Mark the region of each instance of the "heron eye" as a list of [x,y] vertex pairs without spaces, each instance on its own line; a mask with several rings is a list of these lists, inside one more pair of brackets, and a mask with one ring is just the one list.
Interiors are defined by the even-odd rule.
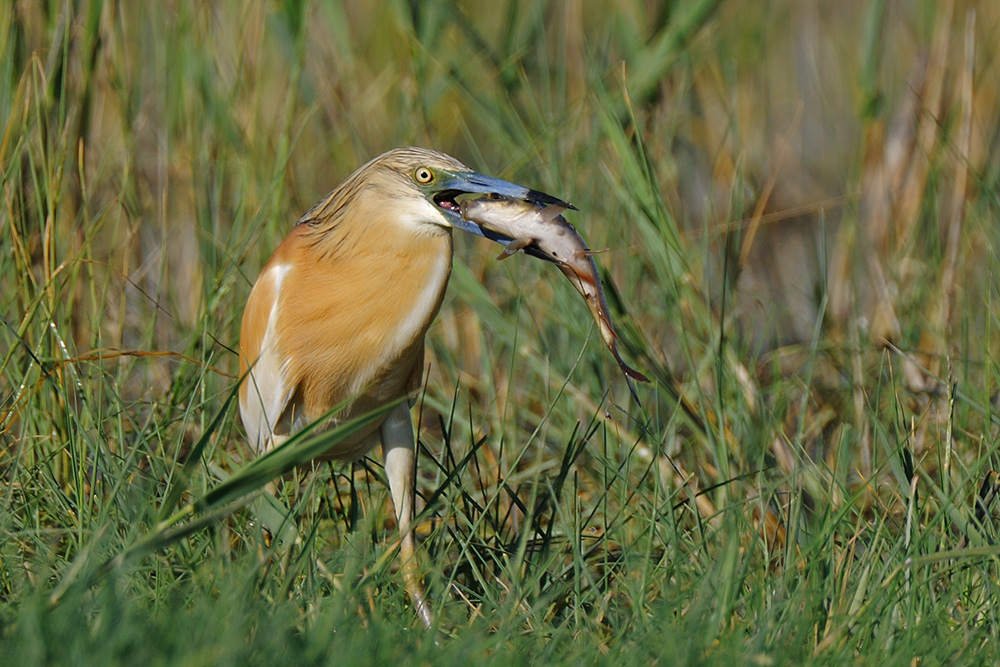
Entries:
[[425,185],[431,183],[434,179],[434,173],[427,167],[421,166],[416,168],[413,174],[413,178],[418,184]]

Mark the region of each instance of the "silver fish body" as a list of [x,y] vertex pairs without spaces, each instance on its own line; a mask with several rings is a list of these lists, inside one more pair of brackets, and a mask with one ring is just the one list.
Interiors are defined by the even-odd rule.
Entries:
[[504,259],[522,250],[529,254],[555,263],[585,300],[606,345],[611,351],[625,376],[642,382],[650,381],[645,375],[627,365],[621,357],[617,347],[617,337],[592,251],[572,224],[560,214],[567,208],[559,205],[543,206],[526,201],[495,196],[464,200],[460,205],[463,219],[477,224],[488,231],[509,239],[499,258]]

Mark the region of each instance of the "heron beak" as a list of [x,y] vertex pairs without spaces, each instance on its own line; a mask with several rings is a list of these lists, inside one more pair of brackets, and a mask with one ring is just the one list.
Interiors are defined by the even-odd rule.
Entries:
[[467,194],[492,194],[513,199],[523,200],[543,206],[556,205],[575,210],[577,209],[567,202],[542,192],[475,172],[456,172],[440,170],[431,197],[453,227],[505,245],[510,242],[510,238],[482,228],[476,223],[463,219],[456,197]]

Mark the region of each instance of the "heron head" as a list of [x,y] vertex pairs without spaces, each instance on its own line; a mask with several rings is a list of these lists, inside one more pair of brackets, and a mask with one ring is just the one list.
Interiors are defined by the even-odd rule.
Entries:
[[461,214],[459,199],[464,195],[494,194],[544,205],[554,204],[574,209],[570,204],[549,195],[526,187],[474,172],[457,160],[443,153],[421,148],[410,147],[392,150],[378,157],[359,171],[369,170],[371,183],[379,183],[378,187],[386,192],[391,191],[396,199],[397,215],[407,222],[418,224],[431,224],[458,229],[494,240],[500,240],[473,222],[464,220]]

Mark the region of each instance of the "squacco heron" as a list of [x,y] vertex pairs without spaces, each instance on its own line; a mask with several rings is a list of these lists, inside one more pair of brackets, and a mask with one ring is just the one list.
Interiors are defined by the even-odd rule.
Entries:
[[[496,194],[543,204],[567,204],[545,194],[473,172],[451,156],[421,148],[401,148],[385,153],[360,168],[300,219],[274,252],[253,287],[243,315],[240,344],[240,375],[247,375],[240,389],[240,412],[251,446],[260,451],[281,443],[298,430],[324,416],[337,405],[350,404],[322,426],[329,427],[352,416],[362,416],[418,390],[423,374],[424,337],[439,308],[452,269],[452,228],[484,235],[476,224],[463,220],[456,197],[465,194]],[[429,627],[433,619],[421,589],[412,529],[415,441],[407,402],[392,408],[380,423],[373,423],[325,453],[324,458],[352,460],[363,456],[380,442],[401,539],[399,555],[408,592],[420,620]]]

